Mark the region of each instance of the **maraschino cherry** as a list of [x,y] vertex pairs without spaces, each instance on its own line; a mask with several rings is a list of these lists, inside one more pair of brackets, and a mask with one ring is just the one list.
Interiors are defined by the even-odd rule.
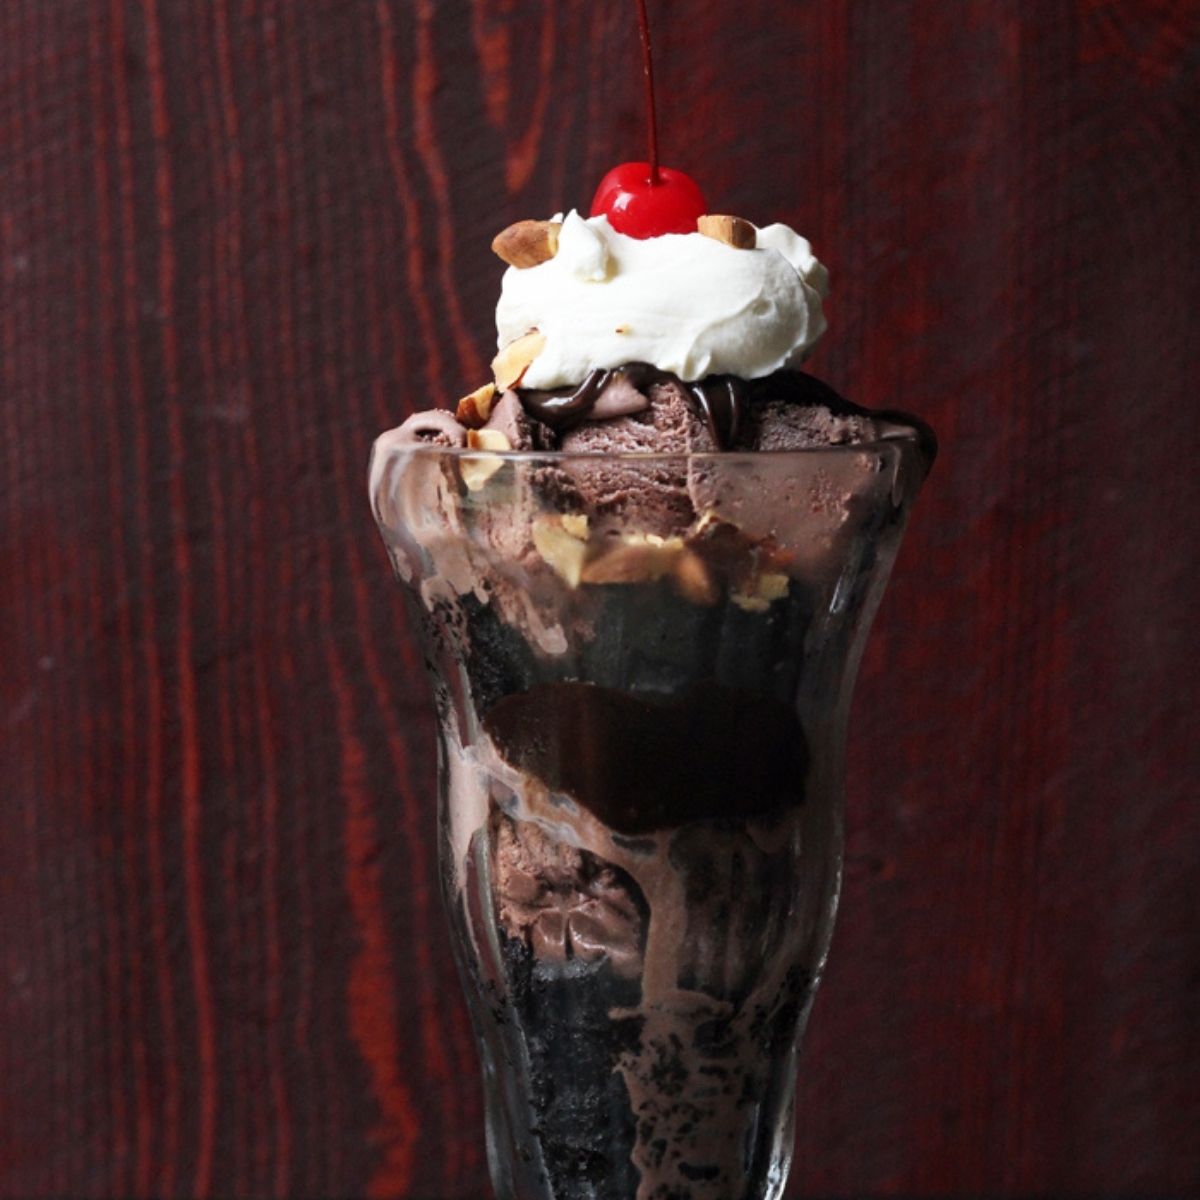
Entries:
[[657,121],[649,24],[645,0],[637,0],[644,65],[648,134],[649,162],[625,163],[609,171],[600,184],[592,203],[591,216],[606,215],[616,232],[641,240],[666,234],[696,232],[698,219],[708,211],[704,197],[697,183],[684,172],[659,165]]

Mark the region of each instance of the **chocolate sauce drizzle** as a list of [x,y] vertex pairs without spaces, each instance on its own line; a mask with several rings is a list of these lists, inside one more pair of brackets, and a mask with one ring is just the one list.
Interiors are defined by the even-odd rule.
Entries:
[[733,449],[744,430],[752,405],[770,400],[797,405],[826,407],[835,414],[871,417],[878,421],[894,423],[902,431],[916,430],[926,472],[936,456],[936,439],[927,424],[906,413],[886,411],[874,413],[844,399],[827,384],[803,372],[785,369],[759,379],[747,380],[731,375],[713,375],[696,382],[684,382],[676,375],[640,361],[615,368],[592,370],[578,386],[551,390],[519,390],[520,399],[527,413],[557,433],[565,433],[588,419],[604,391],[615,378],[622,377],[644,395],[655,382],[674,381],[692,401],[698,414],[704,419],[717,448],[723,451]]
[[687,385],[687,390],[705,419],[714,442],[720,450],[728,450],[735,443],[741,424],[748,398],[748,389],[745,381],[735,376],[717,375]]
[[522,390],[520,394],[523,405],[529,414],[561,434],[586,420],[603,392],[615,376],[623,375],[632,386],[643,392],[654,383],[669,380],[679,383],[691,398],[705,421],[716,446],[724,451],[732,447],[737,437],[749,396],[747,382],[735,376],[715,375],[696,382],[684,383],[677,376],[646,363],[633,363],[617,368],[592,370],[577,387],[548,390]]
[[649,364],[635,363],[616,368],[592,370],[577,387],[546,390],[520,390],[520,398],[527,413],[560,434],[585,421],[591,413],[600,396],[615,377],[624,376],[633,387],[642,392],[665,375]]

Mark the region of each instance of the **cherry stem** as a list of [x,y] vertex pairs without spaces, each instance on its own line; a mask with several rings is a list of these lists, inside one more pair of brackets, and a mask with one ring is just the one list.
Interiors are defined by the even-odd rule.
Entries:
[[643,52],[648,133],[648,153],[650,170],[649,183],[653,186],[660,185],[657,115],[653,71],[653,64],[649,20],[645,0],[637,0],[641,40]]

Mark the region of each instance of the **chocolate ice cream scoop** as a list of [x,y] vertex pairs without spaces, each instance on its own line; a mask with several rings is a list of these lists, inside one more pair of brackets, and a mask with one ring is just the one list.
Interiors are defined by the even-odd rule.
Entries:
[[596,961],[605,957],[620,975],[633,978],[640,973],[645,936],[646,904],[636,884],[620,869],[589,852],[552,839],[533,822],[518,822],[498,811],[492,815],[498,919],[509,937],[523,939],[535,957],[545,962]]

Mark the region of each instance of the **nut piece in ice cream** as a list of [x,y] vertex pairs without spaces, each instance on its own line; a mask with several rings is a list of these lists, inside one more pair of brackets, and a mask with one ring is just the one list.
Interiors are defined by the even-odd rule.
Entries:
[[774,602],[787,596],[789,585],[789,576],[775,572],[764,572],[758,576],[752,592],[739,592],[732,595],[733,602],[745,612],[759,613],[767,611]]
[[505,262],[519,269],[534,267],[553,258],[557,253],[561,223],[548,221],[526,220],[511,225],[496,236],[492,244],[493,252]]
[[[503,460],[492,455],[475,459],[466,459],[460,463],[460,472],[463,482],[471,492],[479,492],[503,465]],[[472,450],[507,451],[512,449],[508,439],[501,431],[486,429],[470,430],[467,436],[467,447]]]
[[738,249],[754,249],[757,245],[757,229],[751,222],[734,216],[715,214],[709,214],[700,217],[697,224],[698,233]]
[[685,548],[675,564],[673,572],[674,582],[680,594],[690,602],[703,606],[710,606],[716,603],[719,597],[719,589],[713,576],[701,557],[693,551]]
[[480,429],[485,425],[491,413],[497,392],[494,383],[488,383],[458,401],[455,413],[456,420],[468,429]]
[[587,564],[582,573],[583,582],[600,584],[651,581],[672,573],[685,550],[681,537],[665,538],[655,534],[637,533],[623,536],[613,547]]
[[531,364],[545,347],[546,339],[538,330],[532,330],[505,347],[493,360],[492,365],[497,391],[504,392],[518,385]]
[[572,536],[582,541],[586,541],[588,536],[589,520],[586,514],[574,513],[570,514],[563,514],[560,519],[563,528]]
[[586,517],[581,524],[577,515],[569,518],[538,517],[533,523],[532,534],[534,545],[538,553],[553,570],[572,588],[577,587],[581,579],[587,552],[587,532]]
[[664,537],[650,533],[637,533],[624,536],[614,545],[586,563],[581,574],[582,582],[590,584],[615,584],[649,582],[668,577],[678,592],[693,603],[705,606],[713,605],[720,595],[717,582],[700,556],[684,545],[681,537]]

